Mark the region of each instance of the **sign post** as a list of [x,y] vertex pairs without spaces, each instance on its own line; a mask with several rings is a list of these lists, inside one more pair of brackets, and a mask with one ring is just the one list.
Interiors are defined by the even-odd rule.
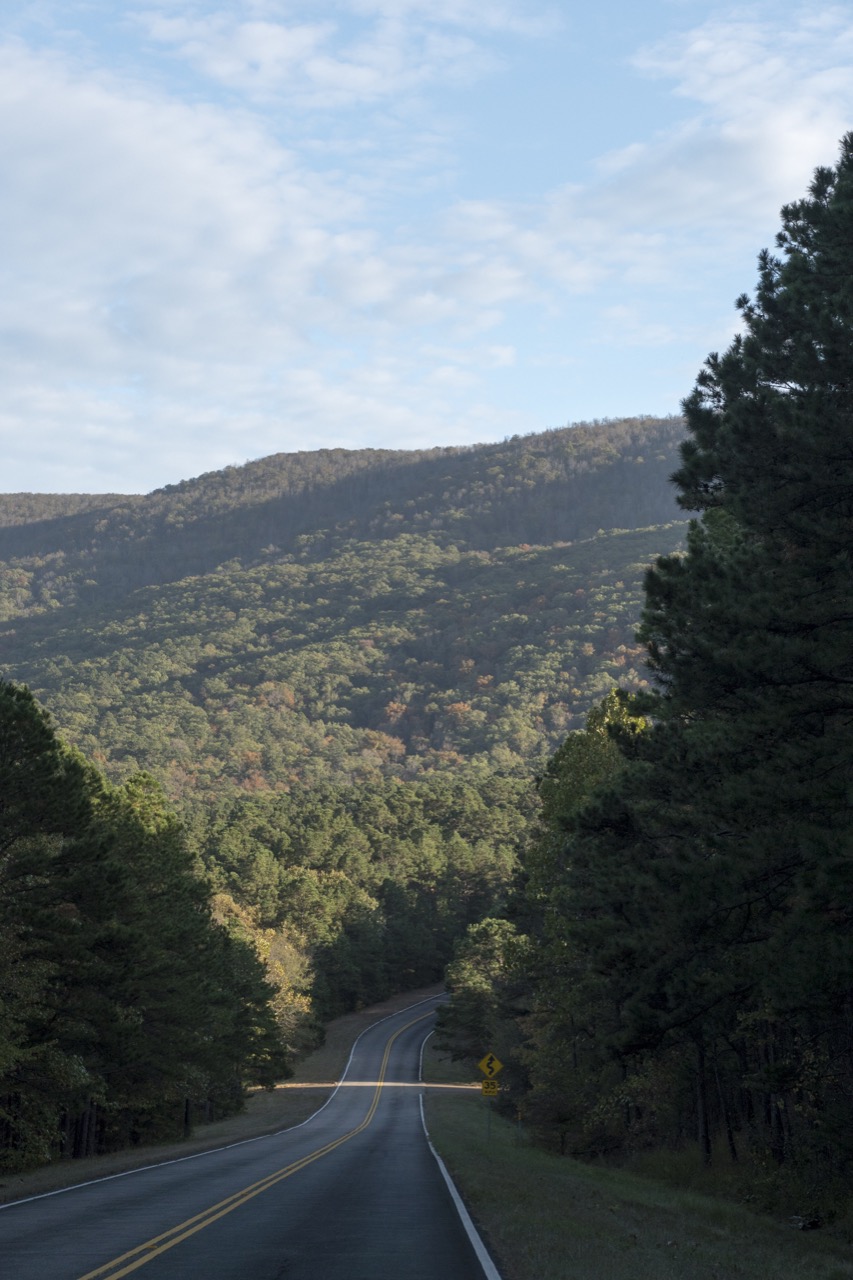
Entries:
[[484,1077],[481,1084],[482,1093],[487,1105],[487,1140],[490,1139],[491,1116],[492,1098],[499,1093],[499,1085],[496,1077],[503,1068],[503,1063],[492,1053],[487,1053],[479,1063],[478,1066]]

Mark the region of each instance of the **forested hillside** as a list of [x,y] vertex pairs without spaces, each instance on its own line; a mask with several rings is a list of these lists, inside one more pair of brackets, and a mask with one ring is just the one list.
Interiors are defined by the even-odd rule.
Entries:
[[524,542],[540,545],[586,537],[600,529],[645,527],[678,516],[668,480],[683,427],[680,419],[641,418],[558,429],[494,444],[418,451],[326,450],[274,456],[212,473],[141,496],[0,495],[0,563],[21,563],[26,576],[16,610],[45,606],[197,575],[238,556],[245,565],[290,551],[299,535],[323,536],[322,548],[344,540],[385,540],[403,532],[428,535],[444,546],[485,550]]
[[639,617],[641,573],[655,555],[678,547],[683,532],[666,478],[676,464],[681,421],[639,419],[554,431],[488,446],[426,452],[328,451],[274,457],[122,501],[12,495],[0,500],[0,634],[4,677],[27,683],[53,712],[62,731],[116,779],[149,767],[178,802],[201,793],[288,789],[292,784],[418,776],[423,770],[465,764],[528,773],[531,759],[552,749],[614,679],[637,685],[643,678],[634,632]]
[[[14,834],[0,877],[0,897],[13,948],[0,956],[0,1009],[12,1010],[6,1033],[0,1025],[0,1126],[0,1150],[7,1165],[101,1149],[141,1132],[166,1132],[203,1105],[224,1105],[215,1062],[230,1054],[236,981],[259,1047],[228,1079],[228,1103],[238,1105],[242,1082],[273,1070],[274,1042],[285,1060],[315,1043],[321,1019],[436,979],[468,926],[505,908],[535,804],[532,774],[566,732],[617,679],[640,688],[646,679],[636,638],[643,572],[656,555],[681,547],[684,529],[665,479],[676,463],[681,421],[640,419],[554,431],[490,446],[419,453],[325,451],[264,459],[145,496],[8,495],[0,500],[0,633],[7,702],[0,701],[0,738],[18,686],[27,684],[53,718],[43,726],[63,760],[69,743],[83,752],[94,792],[110,796],[83,825]],[[239,960],[238,975],[197,978],[200,1002],[181,1029],[183,986],[162,1010],[145,984],[163,974],[162,929],[174,929],[215,976],[223,965],[217,946]],[[30,873],[51,909],[80,922],[79,941],[98,961],[79,965],[63,925],[36,910],[22,887]],[[160,1091],[146,1083],[152,1040],[162,1026],[182,1046]],[[191,926],[166,910],[143,947],[147,916],[160,900],[158,873],[196,913]],[[205,1049],[193,1039],[198,1018],[211,1018],[216,1040]],[[86,1068],[73,1085],[63,1083],[82,1036]],[[71,998],[86,1006],[69,1027],[52,1013]],[[154,774],[180,816],[151,800],[153,783]],[[120,836],[97,825],[107,811],[121,815]],[[109,1039],[109,1020],[132,1025],[120,1045]],[[42,1083],[50,1101],[46,1112],[29,1114]],[[124,981],[125,959],[142,971],[132,990]],[[185,883],[190,864],[201,881],[195,899]],[[87,876],[103,882],[87,897]],[[151,1100],[136,1108],[134,1087]]]

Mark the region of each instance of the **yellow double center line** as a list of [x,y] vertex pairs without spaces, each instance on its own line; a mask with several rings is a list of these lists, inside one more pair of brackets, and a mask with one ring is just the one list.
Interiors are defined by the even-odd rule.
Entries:
[[392,1047],[398,1037],[410,1027],[430,1015],[431,1011],[413,1019],[397,1030],[387,1041],[373,1097],[368,1112],[360,1124],[350,1131],[303,1157],[246,1187],[107,1263],[85,1274],[79,1280],[119,1280],[267,1190],[338,1148],[365,1130],[372,1121],[378,1106]]

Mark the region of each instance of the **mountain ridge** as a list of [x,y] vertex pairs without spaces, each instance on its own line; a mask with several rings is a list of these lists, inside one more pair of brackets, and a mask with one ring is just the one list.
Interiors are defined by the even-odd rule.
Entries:
[[549,752],[613,682],[643,683],[642,654],[634,640],[645,565],[681,544],[685,525],[668,484],[682,433],[681,420],[638,418],[555,430],[496,443],[422,451],[330,450],[275,455],[114,503],[92,494],[52,497],[0,495],[0,675],[29,685],[54,713],[64,734],[116,776],[150,767],[172,794],[286,788],[295,783],[410,776],[441,768],[500,768],[518,773]]

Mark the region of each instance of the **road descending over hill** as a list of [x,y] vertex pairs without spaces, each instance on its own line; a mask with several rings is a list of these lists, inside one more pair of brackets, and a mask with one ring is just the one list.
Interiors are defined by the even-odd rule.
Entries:
[[115,1280],[138,1271],[145,1280],[363,1280],[480,1280],[485,1275],[424,1135],[420,1112],[419,1049],[432,1026],[438,998],[432,998],[373,1025],[357,1041],[341,1084],[326,1106],[299,1128],[0,1208],[0,1275],[16,1280]]

